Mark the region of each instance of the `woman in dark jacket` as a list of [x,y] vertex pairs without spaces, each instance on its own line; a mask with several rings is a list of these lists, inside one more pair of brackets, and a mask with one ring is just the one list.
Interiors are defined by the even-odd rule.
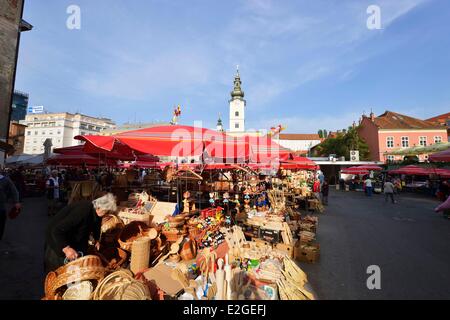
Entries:
[[69,205],[56,214],[49,222],[46,232],[45,259],[45,269],[47,273],[55,270],[64,264],[64,259],[73,260],[79,257],[79,252],[86,254],[89,240],[91,234],[96,242],[96,247],[99,248],[99,243],[101,223],[101,218],[109,212],[113,212],[117,210],[116,201],[112,194],[108,194],[93,201],[80,201]]
[[327,180],[324,180],[324,184],[323,182],[321,193],[322,193],[322,202],[324,205],[328,205],[329,186],[329,184]]

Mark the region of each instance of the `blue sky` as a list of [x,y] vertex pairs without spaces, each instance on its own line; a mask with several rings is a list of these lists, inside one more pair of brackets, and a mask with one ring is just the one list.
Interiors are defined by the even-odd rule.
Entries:
[[[215,127],[219,112],[228,127],[228,101],[236,66],[239,65],[247,102],[246,128],[265,129],[281,123],[287,127],[286,132],[309,133],[322,128],[333,130],[347,127],[364,112],[369,113],[371,108],[377,114],[390,110],[425,119],[450,110],[450,0],[314,0],[232,0],[222,1],[200,0],[136,0],[130,1],[108,0],[51,0],[45,1],[27,0],[24,16],[35,28],[22,36],[16,84],[16,89],[30,93],[30,105],[43,105],[50,111],[80,112],[91,115],[109,117],[119,123],[136,120],[141,122],[170,121],[173,105],[182,104],[181,122],[187,125],[202,119],[204,126]],[[369,30],[366,25],[368,15],[366,9],[373,3],[381,8],[382,30]],[[67,6],[75,4],[81,8],[81,30],[66,29]]]

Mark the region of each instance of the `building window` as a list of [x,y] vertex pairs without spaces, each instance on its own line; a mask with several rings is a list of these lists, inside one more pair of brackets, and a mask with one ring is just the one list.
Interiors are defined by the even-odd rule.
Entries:
[[237,110],[235,113],[236,118],[237,117],[239,117],[239,112]]
[[86,132],[81,131],[83,132],[79,133],[83,136],[86,135]]
[[389,162],[393,162],[395,159],[396,158],[392,155],[388,155],[387,157],[387,161]]
[[38,136],[38,131],[37,130],[34,132],[36,136],[37,134]]
[[427,146],[427,138],[426,136],[422,136],[420,137],[419,138],[419,145],[422,146]]
[[235,123],[235,128],[238,129],[239,129],[239,123]]
[[435,136],[434,139],[434,143],[441,143],[442,141],[442,137],[440,136]]
[[401,139],[402,143],[402,147],[406,148],[409,147],[409,137],[402,137]]
[[393,148],[394,146],[394,138],[392,137],[387,137],[386,140],[387,148]]
[[46,131],[42,131],[42,135],[46,135]]
[[58,129],[57,134],[60,135],[61,133],[60,129],[59,131]]
[[49,135],[53,135],[53,131],[49,131]]
[[27,135],[30,136],[31,135],[31,131],[27,131]]

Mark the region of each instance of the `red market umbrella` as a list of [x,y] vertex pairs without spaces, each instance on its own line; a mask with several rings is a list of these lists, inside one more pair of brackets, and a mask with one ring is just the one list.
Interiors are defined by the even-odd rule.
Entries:
[[55,153],[65,155],[80,155],[78,156],[88,155],[97,159],[108,160],[140,161],[145,162],[158,162],[160,158],[147,154],[135,153],[131,150],[127,149],[123,146],[116,151],[106,151],[100,148],[95,147],[88,144],[69,147],[61,148],[56,148],[52,151]]
[[371,171],[379,171],[383,170],[383,168],[379,166],[375,165],[361,165],[359,166],[353,167],[351,168],[356,168],[363,169]]
[[426,176],[430,174],[431,173],[428,169],[413,165],[409,165],[400,168],[388,171],[389,174],[395,174],[414,175],[419,175]]
[[450,169],[438,168],[430,168],[430,172],[431,174],[435,174],[442,178],[446,179],[450,179]]
[[319,166],[313,161],[305,157],[293,157],[293,159],[292,160],[288,160],[282,161],[280,165],[281,169],[293,169],[314,170],[318,170]]
[[351,167],[341,170],[341,173],[346,174],[361,175],[365,175],[370,173],[369,170],[365,169],[361,169],[356,167]]
[[62,165],[73,166],[88,165],[93,166],[104,165],[108,165],[112,166],[116,165],[116,161],[109,160],[105,161],[101,159],[85,154],[57,154],[47,159],[46,163],[50,165]]
[[292,155],[290,150],[281,146],[268,136],[245,136],[245,140],[249,145],[250,158],[249,161],[253,163],[257,163],[268,164],[276,162],[284,161],[292,159]]
[[159,156],[189,157],[202,155],[205,146],[213,141],[219,141],[225,138],[225,134],[215,131],[207,129],[195,127],[178,125],[171,125],[167,126],[160,126],[121,133],[111,137],[93,136],[77,136],[76,139],[83,140],[88,143],[88,152],[100,149],[110,152],[118,148],[120,152],[140,154],[150,154]]
[[432,162],[450,162],[450,149],[448,149],[443,151],[435,153],[430,155],[428,159]]

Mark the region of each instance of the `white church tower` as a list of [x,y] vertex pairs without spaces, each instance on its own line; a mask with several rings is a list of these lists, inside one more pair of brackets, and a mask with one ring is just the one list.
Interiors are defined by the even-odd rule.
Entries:
[[246,102],[244,99],[244,93],[241,88],[241,82],[239,73],[239,69],[237,67],[237,72],[234,81],[234,88],[231,94],[231,98],[229,102],[230,106],[229,128],[229,132],[245,132],[245,110]]

